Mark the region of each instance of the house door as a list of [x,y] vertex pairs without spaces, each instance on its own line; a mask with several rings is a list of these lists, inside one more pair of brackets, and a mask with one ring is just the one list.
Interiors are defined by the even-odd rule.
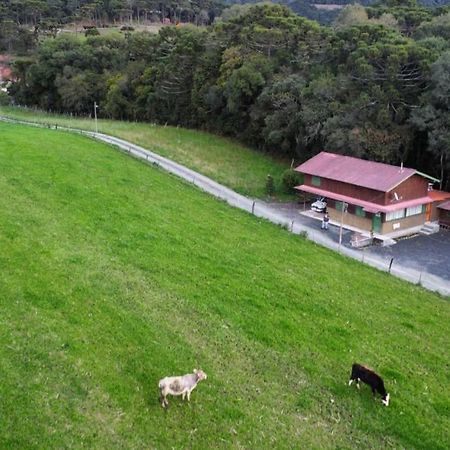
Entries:
[[425,215],[425,219],[427,222],[431,221],[431,203],[428,203],[426,206]]
[[381,215],[378,213],[377,213],[373,215],[372,222],[372,230],[375,232],[379,233],[381,230]]

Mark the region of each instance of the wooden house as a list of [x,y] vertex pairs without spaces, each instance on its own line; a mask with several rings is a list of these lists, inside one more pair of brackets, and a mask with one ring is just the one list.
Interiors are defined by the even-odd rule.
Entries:
[[331,219],[357,229],[384,235],[391,234],[395,235],[408,234],[406,230],[415,229],[433,220],[432,215],[433,198],[429,194],[431,185],[438,180],[414,169],[363,160],[362,159],[325,152],[322,152],[294,169],[304,175],[304,183],[296,187],[298,191],[326,198],[327,204],[327,211]]

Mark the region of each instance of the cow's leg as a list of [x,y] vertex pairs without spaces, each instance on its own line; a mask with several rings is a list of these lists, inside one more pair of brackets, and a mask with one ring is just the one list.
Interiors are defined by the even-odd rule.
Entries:
[[359,390],[360,388],[360,378],[357,378],[357,382],[356,385]]
[[354,379],[350,378],[349,383],[348,381],[348,386],[351,386],[354,381]]

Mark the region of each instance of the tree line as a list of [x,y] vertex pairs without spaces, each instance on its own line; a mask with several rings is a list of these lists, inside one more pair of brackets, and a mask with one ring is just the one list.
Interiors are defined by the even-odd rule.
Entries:
[[0,5],[0,51],[23,53],[32,50],[43,36],[55,36],[59,30],[70,23],[83,24],[90,27],[107,27],[114,24],[134,23],[193,23],[197,25],[210,25],[222,8],[220,0],[1,0]]
[[203,129],[234,137],[257,149],[303,161],[324,149],[330,151],[383,162],[409,165],[444,180],[442,188],[450,188],[450,13],[446,10],[426,9],[409,0],[395,3],[391,0],[392,8],[354,5],[345,7],[332,27],[326,27],[295,14],[285,7],[273,4],[235,5],[210,27],[165,27],[156,35],[145,33],[128,33],[124,36],[94,36],[81,40],[67,35],[41,41],[33,60],[18,60],[15,65],[17,80],[9,90],[16,104],[35,106],[48,110],[78,114],[90,114],[95,100],[100,106],[98,115],[121,120],[146,121]]
[[11,20],[17,24],[36,25],[46,20],[51,21],[56,24],[62,24],[75,21],[92,21],[96,23],[130,20],[140,21],[149,20],[157,21],[165,18],[187,22],[199,21],[202,15],[207,17],[218,7],[215,0],[175,0],[171,1],[165,0],[3,0],[0,6],[0,18]]

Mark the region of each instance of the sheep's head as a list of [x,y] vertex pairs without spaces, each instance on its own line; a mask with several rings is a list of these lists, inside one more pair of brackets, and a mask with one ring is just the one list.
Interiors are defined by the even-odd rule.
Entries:
[[195,373],[198,381],[199,381],[207,379],[207,374],[201,370],[194,369],[194,375]]

